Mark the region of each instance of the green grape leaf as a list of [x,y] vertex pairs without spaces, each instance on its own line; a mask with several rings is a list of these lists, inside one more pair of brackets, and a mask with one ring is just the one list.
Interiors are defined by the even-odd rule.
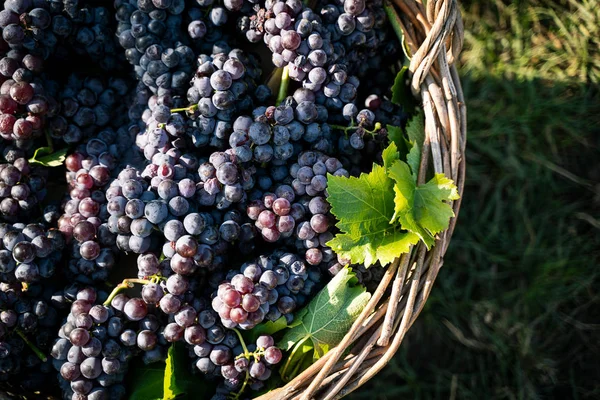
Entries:
[[408,70],[408,66],[403,66],[397,74],[395,78],[391,89],[392,93],[392,97],[391,101],[395,104],[401,106],[405,104],[406,97],[407,91],[408,86],[406,82]]
[[288,330],[278,345],[285,351],[293,350],[285,362],[280,372],[284,380],[288,380],[299,374],[308,364],[307,359],[313,362],[321,357],[340,342],[369,300],[371,296],[362,285],[358,284],[356,277],[350,268],[346,267],[339,272],[313,299],[308,305],[305,312],[296,316],[299,323],[293,328]]
[[385,168],[390,168],[394,163],[394,162],[399,160],[400,159],[397,146],[394,142],[391,142],[386,149],[383,150],[382,154],[382,158],[384,165]]
[[424,113],[419,113],[409,120],[406,127],[406,132],[408,137],[410,150],[409,151],[406,158],[407,162],[410,167],[413,174],[415,182],[417,177],[421,160],[421,149],[425,139]]
[[452,180],[441,174],[436,174],[428,183],[418,186],[408,164],[401,161],[396,161],[389,170],[389,175],[396,182],[393,189],[395,194],[394,205],[394,213],[389,223],[399,222],[403,228],[417,235],[426,244],[427,248],[431,248],[435,241],[434,236],[448,227],[449,219],[454,216],[451,206],[443,201],[459,199],[458,191]]
[[44,166],[51,167],[55,167],[63,165],[66,158],[67,148],[63,149],[51,154],[53,148],[49,147],[42,147],[37,149],[34,153],[33,157],[29,161],[30,163],[35,164],[40,164]]
[[146,365],[138,359],[136,363],[131,364],[129,369],[130,373],[127,377],[127,382],[130,383],[128,392],[130,393],[129,400],[159,400],[163,398],[163,381],[165,373],[165,363],[161,362],[158,362]]
[[[373,170],[368,174],[362,174],[358,177],[339,177],[328,175],[328,200],[332,207],[331,212],[338,220],[337,226],[342,233],[336,235],[332,240],[327,243],[337,254],[350,259],[352,263],[364,263],[367,267],[378,261],[383,265],[387,265],[401,254],[407,252],[412,244],[418,243],[419,237],[410,232],[402,232],[399,226],[390,223],[394,214],[394,182],[387,176],[385,167],[373,163]],[[391,155],[387,154],[384,159],[390,160]]]
[[411,143],[407,139],[401,127],[391,125],[387,125],[387,129],[389,141],[395,144],[398,150],[399,155],[401,159],[405,159],[406,156],[411,148]]
[[408,75],[408,66],[403,66],[397,74],[394,80],[394,83],[392,87],[392,97],[391,101],[395,104],[403,107],[404,111],[410,114],[414,114],[417,103],[415,98],[412,94],[409,84],[407,83]]
[[176,398],[180,398],[185,394],[189,395],[194,381],[188,369],[188,356],[187,351],[183,343],[175,343],[169,347],[164,373],[163,388],[163,400],[171,400]]

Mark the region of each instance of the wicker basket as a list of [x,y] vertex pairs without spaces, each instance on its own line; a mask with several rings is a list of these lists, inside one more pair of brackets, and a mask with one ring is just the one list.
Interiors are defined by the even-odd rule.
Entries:
[[[438,235],[435,246],[429,252],[422,243],[413,247],[411,252],[403,255],[390,265],[368,304],[339,345],[283,387],[261,396],[257,400],[308,400],[312,399],[325,400],[339,399],[354,391],[370,379],[388,363],[398,349],[405,335],[423,308],[440,269],[456,223],[456,217],[451,220],[448,230]],[[412,93],[421,100],[425,115],[425,139],[418,178],[419,184],[424,182],[429,167],[436,173],[443,173],[455,181],[462,196],[465,174],[466,112],[462,90],[455,64],[463,44],[464,31],[457,0],[430,0],[426,2],[419,0],[392,0],[400,18],[391,22],[404,33],[405,43],[412,55],[410,66]],[[460,199],[451,204],[457,217],[460,206]]]

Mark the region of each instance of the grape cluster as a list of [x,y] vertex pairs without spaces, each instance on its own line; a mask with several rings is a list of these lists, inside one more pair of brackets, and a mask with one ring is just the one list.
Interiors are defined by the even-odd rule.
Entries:
[[124,1],[117,5],[116,16],[118,23],[117,31],[119,44],[124,48],[127,61],[133,65],[136,77],[155,93],[185,93],[193,71],[194,51],[189,47],[181,43],[182,36],[181,27],[183,23],[182,14],[185,8],[184,0],[170,0],[168,1],[140,1],[133,3]]
[[332,131],[326,122],[328,113],[325,107],[314,103],[314,98],[309,95],[306,90],[298,89],[294,97],[290,96],[283,101],[279,106],[257,107],[253,112],[254,119],[247,116],[241,116],[236,119],[233,126],[233,132],[229,137],[230,148],[234,151],[240,161],[247,162],[251,161],[261,166],[270,163],[274,169],[282,169],[275,175],[283,176],[283,166],[290,160],[297,156],[304,147],[309,146],[316,150],[327,151],[332,149],[333,143]]
[[282,241],[295,248],[300,253],[304,254],[306,262],[311,265],[317,265],[331,262],[335,257],[331,248],[325,244],[333,239],[332,226],[333,217],[329,213],[329,205],[326,200],[327,179],[325,175],[330,174],[337,176],[350,176],[339,160],[316,151],[305,151],[300,154],[295,162],[288,167],[290,176],[283,179],[291,184],[284,184],[276,187],[274,193],[268,192],[247,204],[246,215],[254,221],[264,240],[268,242]]
[[252,189],[255,183],[254,175],[257,169],[252,165],[245,166],[233,149],[225,152],[218,152],[212,153],[208,161],[201,164],[198,170],[200,179],[202,186],[200,192],[200,196],[201,204],[205,206],[213,205],[218,209],[225,209],[229,207],[234,203],[246,202],[246,191]]
[[12,50],[0,59],[0,136],[3,140],[17,148],[26,151],[32,150],[36,139],[42,137],[47,126],[46,118],[52,116],[56,111],[56,101],[47,92],[45,86],[52,86],[48,80],[43,83],[34,77],[43,69],[43,61],[41,57]]
[[61,33],[65,33],[62,28],[66,25],[69,27],[69,31],[66,35],[70,34],[70,22],[66,19],[59,18],[55,20],[47,6],[46,2],[38,2],[18,0],[10,0],[4,2],[4,7],[0,14],[0,28],[2,28],[2,37],[0,49],[3,51],[7,49],[18,50],[24,50],[31,55],[47,58],[54,53]]
[[32,344],[42,351],[47,350],[51,344],[56,332],[59,321],[57,310],[35,290],[30,290],[35,293],[21,292],[21,288],[3,283],[0,288],[0,383],[15,390],[31,392],[42,390],[52,376],[52,368],[50,362],[43,362],[42,352],[35,353],[27,342]]
[[[389,28],[386,15],[380,0],[340,0],[332,3],[322,1],[316,8],[331,35],[331,39],[334,44],[336,63],[348,66],[350,73],[355,74],[361,78],[368,78],[367,71],[375,69],[381,73],[380,65],[385,65],[386,60],[397,58],[398,46],[397,40],[388,34]],[[383,83],[387,86],[389,80]]]
[[210,376],[220,376],[224,378],[222,386],[217,389],[217,396],[221,395],[225,396],[231,392],[240,389],[244,382],[253,390],[261,390],[264,386],[264,382],[270,378],[273,367],[280,363],[283,355],[281,350],[276,346],[272,337],[267,335],[262,335],[257,338],[256,342],[244,347],[240,345],[234,333],[230,338],[225,338],[221,344],[214,345],[208,342],[194,347],[194,354],[198,357],[195,364],[199,371]]
[[353,164],[358,165],[363,161],[370,164],[373,160],[380,161],[380,151],[388,139],[387,126],[391,125],[396,127],[403,126],[406,122],[407,116],[401,109],[385,98],[381,99],[378,95],[369,95],[365,101],[366,108],[359,110],[354,104],[350,104],[344,107],[344,117],[351,122],[349,126],[342,129],[346,134],[338,138],[338,147],[341,153],[349,157],[353,160]]
[[108,84],[99,78],[88,76],[84,78],[73,73],[68,78],[57,97],[60,106],[60,110],[55,117],[50,119],[50,133],[53,138],[63,140],[68,144],[76,144],[88,139],[96,137],[99,131],[106,127],[118,128],[128,123],[126,108],[127,103],[125,99],[129,92],[128,84],[122,79],[118,78],[109,80]]
[[[5,154],[12,162],[0,164],[0,219],[10,222],[15,222],[28,213],[36,215],[40,203],[45,197],[47,193],[46,185],[48,174],[48,170],[43,167],[31,165],[19,150],[13,149],[15,151],[9,150]],[[12,159],[17,156],[20,158]]]
[[[149,354],[161,352],[156,332],[159,327],[158,321],[146,312],[141,302],[123,297],[113,298],[110,307],[97,303],[98,293],[92,288],[88,287],[78,291],[70,307],[69,315],[59,331],[59,337],[54,343],[50,354],[54,359],[54,366],[60,374],[59,382],[65,393],[75,398],[86,395],[88,399],[124,398],[125,389],[122,384],[129,360],[140,350]],[[162,355],[155,358],[161,359]]]
[[211,146],[221,149],[225,148],[234,127],[235,116],[250,112],[255,102],[265,102],[272,94],[267,86],[257,84],[262,72],[254,55],[246,53],[239,49],[234,49],[224,53],[216,53],[211,56],[203,55],[198,56],[198,67],[187,93],[187,99],[193,106],[194,110],[189,114],[193,122],[193,129],[191,136],[196,147]]
[[309,196],[314,197],[324,193],[327,187],[327,173],[336,176],[343,176],[348,177],[349,173],[338,159],[319,152],[311,151],[302,152],[298,157],[297,162],[290,167],[290,173],[293,179],[292,186],[297,196],[301,196],[305,194]]
[[[345,61],[346,49],[352,49],[366,42],[365,34],[360,31],[354,32],[357,20],[364,21],[365,25],[359,24],[362,31],[370,31],[372,14],[365,10],[364,0],[347,0],[349,12],[340,15],[335,5],[324,6],[335,11],[336,15],[332,16],[331,12],[321,11],[327,22],[323,23],[320,15],[296,0],[278,0],[265,2],[265,9],[260,9],[250,17],[248,23],[242,23],[247,37],[252,42],[257,42],[262,38],[272,53],[272,62],[277,67],[286,67],[290,78],[302,83],[302,87],[309,90],[317,103],[325,106],[335,114],[339,115],[344,105],[355,102],[359,81],[355,76],[350,75]],[[355,58],[354,63],[360,63],[361,58]],[[332,17],[335,23],[331,23]]]
[[111,174],[118,164],[118,158],[121,151],[116,138],[127,133],[120,130],[116,132],[111,129],[106,129],[98,133],[95,138],[79,146],[76,151],[68,156],[65,162],[67,170],[66,178],[70,188],[69,195],[62,206],[63,212],[57,222],[58,229],[62,232],[70,243],[69,247],[71,255],[68,268],[69,272],[79,281],[87,283],[96,280],[105,280],[111,268],[115,265],[116,259],[115,247],[116,237],[109,228],[108,220],[111,195],[108,185],[111,181]]
[[118,43],[114,34],[115,24],[112,14],[108,8],[94,5],[92,0],[80,0],[76,1],[66,0],[59,1],[54,0],[46,2],[53,16],[52,31],[58,38],[62,46],[67,47],[68,53],[73,53],[78,57],[87,57],[103,70],[112,72],[120,68],[123,55],[117,52]]
[[[255,200],[248,204],[246,212],[250,219],[256,221],[254,225],[259,229],[264,240],[268,242],[275,242],[281,237],[289,237],[293,235],[297,221],[301,220],[304,216],[304,208],[299,204],[292,204],[289,198],[283,197],[279,197],[274,193],[267,193],[259,200]],[[296,196],[291,196],[292,202]]]
[[295,254],[277,252],[267,256],[261,256],[253,262],[243,264],[239,270],[232,270],[228,273],[226,281],[219,284],[212,301],[212,307],[219,315],[224,326],[230,328],[238,327],[245,330],[250,330],[265,319],[275,321],[283,315],[290,323],[293,318],[292,314],[295,309],[305,303],[306,296],[312,292],[320,278],[319,270],[307,267]]
[[57,265],[62,257],[62,250],[66,244],[61,233],[53,229],[48,230],[41,224],[25,224],[16,223],[12,225],[6,224],[0,224],[0,275],[2,282],[22,282],[26,284],[49,278],[54,274]]

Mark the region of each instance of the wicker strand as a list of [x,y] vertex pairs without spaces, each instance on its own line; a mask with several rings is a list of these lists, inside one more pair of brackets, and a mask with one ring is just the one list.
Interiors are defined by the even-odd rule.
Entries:
[[384,321],[382,328],[381,335],[377,341],[377,346],[384,347],[388,345],[392,334],[394,321],[396,316],[397,310],[408,270],[410,258],[410,253],[402,255],[400,266],[397,271],[396,277],[393,283],[392,289]]
[[[426,303],[443,262],[455,226],[462,198],[451,202],[455,216],[450,222],[449,228],[436,237],[436,244],[430,252],[421,242],[390,265],[368,304],[338,345],[283,387],[260,396],[257,400],[329,400],[340,399],[360,387],[384,367],[397,351],[409,329],[414,323]],[[397,21],[404,34],[405,41],[411,53],[411,91],[421,99],[425,115],[425,137],[417,182],[421,184],[425,182],[430,166],[437,173],[443,173],[455,181],[459,194],[463,193],[466,167],[464,157],[467,137],[466,124],[466,108],[461,85],[455,63],[463,46],[464,28],[456,0],[390,0],[401,12]]]

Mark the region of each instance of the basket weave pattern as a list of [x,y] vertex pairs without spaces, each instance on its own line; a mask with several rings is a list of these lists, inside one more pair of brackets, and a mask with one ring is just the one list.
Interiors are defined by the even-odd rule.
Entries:
[[[452,203],[455,217],[451,219],[449,229],[437,236],[435,245],[429,252],[421,242],[412,247],[411,251],[397,259],[388,267],[384,276],[369,302],[340,344],[283,387],[261,396],[257,400],[327,400],[340,399],[355,390],[369,380],[385,366],[397,351],[408,330],[416,320],[426,301],[440,269],[455,226],[461,200]],[[425,140],[422,147],[422,160],[418,176],[418,184],[424,183],[429,167],[436,173],[443,173],[454,180],[462,197],[465,174],[466,108],[460,82],[455,63],[462,48],[464,31],[457,0],[429,0],[424,4],[419,0],[392,0],[401,18],[395,21],[404,33],[405,44],[412,55],[409,69],[413,94],[420,99],[425,115]]]

